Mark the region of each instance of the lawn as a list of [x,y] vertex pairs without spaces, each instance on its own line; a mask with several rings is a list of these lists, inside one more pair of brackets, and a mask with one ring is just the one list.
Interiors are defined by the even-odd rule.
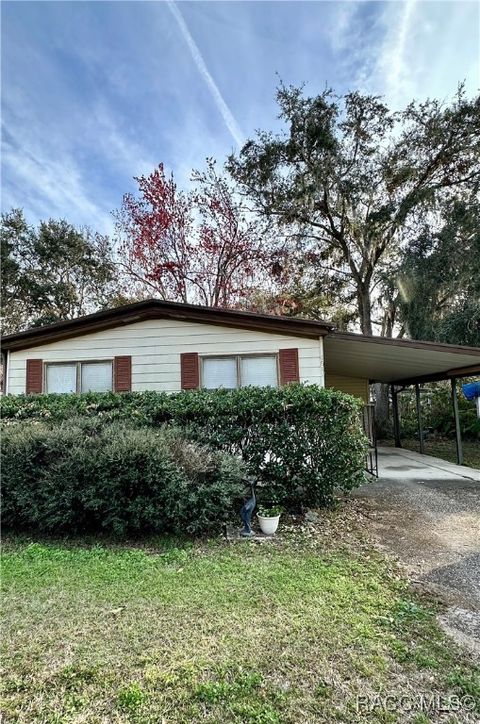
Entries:
[[436,714],[357,710],[357,696],[392,695],[458,695],[479,698],[479,674],[468,657],[447,640],[436,625],[433,605],[416,597],[393,564],[371,549],[358,532],[358,517],[344,510],[325,514],[318,527],[290,527],[279,540],[260,543],[245,541],[227,544],[220,539],[193,543],[159,539],[140,544],[94,543],[90,541],[34,541],[23,538],[6,539],[3,554],[3,721],[30,722],[244,722],[259,724],[325,722],[382,722],[477,721],[478,713],[461,712],[440,720]]
[[[457,462],[455,440],[451,438],[437,438],[431,437],[425,441],[425,454],[431,455],[455,463]],[[480,469],[480,441],[466,440],[463,441],[464,465],[478,469]],[[420,452],[418,439],[402,439],[402,445],[405,449]],[[392,440],[379,441],[380,445],[394,446],[394,441]]]

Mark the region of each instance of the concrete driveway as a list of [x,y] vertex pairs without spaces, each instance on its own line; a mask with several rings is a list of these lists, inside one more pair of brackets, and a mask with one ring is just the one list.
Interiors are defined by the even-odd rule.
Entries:
[[381,547],[393,554],[403,563],[412,579],[438,592],[450,606],[441,623],[460,642],[480,653],[480,471],[446,462],[437,458],[395,448],[379,448],[379,479],[359,489],[353,495],[360,500],[371,523],[371,530]]

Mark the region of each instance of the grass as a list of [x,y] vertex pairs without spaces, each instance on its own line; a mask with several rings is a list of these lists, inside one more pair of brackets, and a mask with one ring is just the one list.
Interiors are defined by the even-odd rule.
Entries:
[[[444,638],[435,621],[435,609],[415,598],[393,564],[371,550],[357,535],[354,522],[338,512],[326,515],[324,529],[285,527],[282,540],[260,544],[249,541],[227,544],[221,541],[183,542],[165,539],[130,545],[84,541],[36,541],[16,537],[5,542],[3,557],[3,658],[7,668],[2,678],[4,721],[57,723],[70,722],[226,722],[269,724],[309,722],[421,722],[438,721],[420,712],[357,711],[357,696],[435,694],[480,697],[480,677],[472,662]],[[458,713],[441,721],[477,721],[478,714]]]
[[[456,463],[457,461],[455,440],[450,438],[435,438],[431,437],[425,441],[425,454],[431,455],[451,462]],[[466,440],[462,442],[464,457],[464,462],[463,464],[473,468],[480,469],[480,441]],[[418,439],[402,439],[402,445],[405,449],[420,452]],[[393,440],[380,441],[379,444],[390,446],[394,444]]]

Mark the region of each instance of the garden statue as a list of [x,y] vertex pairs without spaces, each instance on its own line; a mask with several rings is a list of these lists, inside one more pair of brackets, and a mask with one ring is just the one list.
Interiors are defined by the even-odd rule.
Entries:
[[249,483],[251,492],[251,496],[244,504],[240,512],[241,518],[244,524],[244,526],[240,534],[245,537],[249,537],[253,535],[253,532],[251,528],[251,517],[256,505],[255,486],[256,482],[251,479],[247,479]]

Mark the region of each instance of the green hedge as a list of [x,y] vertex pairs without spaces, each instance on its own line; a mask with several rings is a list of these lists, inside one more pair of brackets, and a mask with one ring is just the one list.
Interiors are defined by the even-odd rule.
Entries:
[[346,394],[309,385],[295,384],[280,389],[251,387],[230,391],[193,391],[169,395],[155,392],[112,394],[5,396],[0,403],[0,410],[5,421],[38,420],[57,422],[78,415],[104,423],[121,420],[137,426],[157,429],[164,425],[182,428],[189,437],[216,449],[241,457],[250,473],[261,482],[260,493],[268,504],[277,503],[290,510],[298,510],[305,506],[325,505],[332,501],[335,489],[349,490],[364,482],[364,467],[367,442],[361,429],[360,419],[361,401]]
[[100,426],[95,420],[73,419],[55,425],[31,422],[5,427],[2,438],[2,474],[3,524],[8,527],[49,532],[66,531],[72,533],[100,531],[117,534],[138,534],[169,531],[195,533],[210,529],[239,509],[244,486],[244,471],[240,461],[222,452],[213,451],[186,439],[176,431],[137,429],[118,422]]

